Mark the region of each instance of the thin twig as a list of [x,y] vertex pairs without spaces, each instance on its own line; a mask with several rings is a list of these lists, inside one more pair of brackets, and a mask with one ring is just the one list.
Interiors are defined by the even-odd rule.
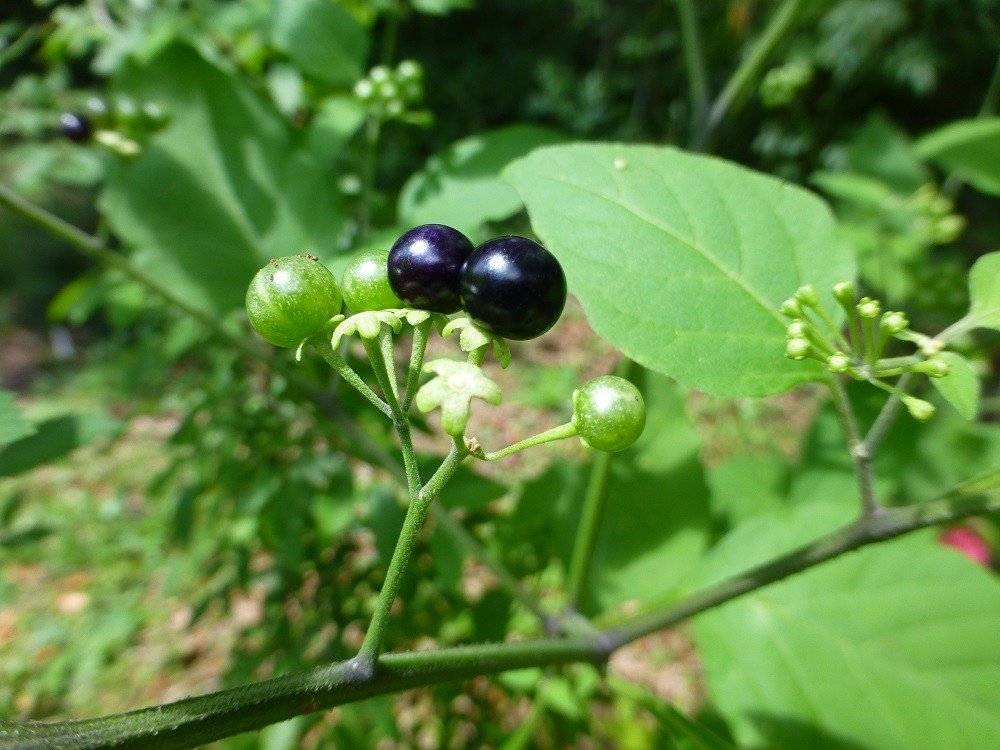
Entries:
[[835,376],[830,378],[829,383],[835,408],[843,430],[856,475],[863,516],[867,517],[878,514],[881,510],[875,495],[872,461],[873,454],[862,443],[855,416],[841,378]]

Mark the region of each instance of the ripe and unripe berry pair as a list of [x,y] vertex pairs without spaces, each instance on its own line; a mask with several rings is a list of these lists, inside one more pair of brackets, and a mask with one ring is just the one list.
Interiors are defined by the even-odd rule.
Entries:
[[543,247],[529,238],[510,236],[493,239],[476,248],[461,232],[438,223],[416,227],[398,238],[388,254],[367,252],[349,264],[341,286],[326,268],[311,256],[299,255],[273,261],[256,276],[247,294],[247,308],[252,324],[263,337],[279,346],[293,347],[316,332],[334,315],[340,312],[342,300],[355,313],[409,306],[448,315],[463,309],[478,326],[499,337],[524,341],[542,335],[556,323],[564,307],[567,294],[566,280],[558,261]]

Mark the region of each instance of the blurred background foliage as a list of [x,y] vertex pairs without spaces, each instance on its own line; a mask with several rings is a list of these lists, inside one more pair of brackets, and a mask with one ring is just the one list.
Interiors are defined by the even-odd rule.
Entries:
[[[504,231],[529,231],[519,198],[498,176],[507,163],[541,145],[576,139],[686,144],[693,119],[675,5],[669,2],[444,0],[94,0],[70,2],[8,0],[0,17],[0,179],[98,237],[183,298],[249,342],[241,306],[247,281],[268,257],[309,250],[340,271],[356,252],[389,245],[402,229],[428,220],[454,224],[478,240]],[[0,717],[82,716],[158,701],[351,656],[359,643],[404,513],[398,488],[384,471],[373,468],[297,382],[245,358],[132,279],[93,263],[42,231],[0,212],[0,677]],[[938,330],[967,309],[965,271],[1000,239],[995,197],[951,180],[912,145],[916,138],[951,121],[996,113],[999,20],[993,0],[804,0],[797,23],[740,109],[720,127],[709,146],[719,155],[809,186],[832,202],[868,290],[907,312],[920,330]],[[808,389],[764,401],[724,401],[639,373],[652,415],[644,443],[614,464],[612,502],[596,555],[588,613],[671,596],[691,582],[704,551],[742,522],[819,497],[850,498],[854,480],[830,410]],[[604,681],[589,666],[543,675],[536,670],[380,698],[217,744],[221,747],[699,747],[671,703],[727,738],[687,630],[639,644],[614,664],[639,687]],[[555,608],[587,473],[587,456],[572,447],[515,461],[516,471],[461,476],[442,499],[463,524]],[[392,642],[421,648],[535,633],[538,626],[445,534],[426,535],[391,632]],[[495,373],[508,395],[500,415],[477,417],[476,434],[499,445],[566,417],[574,384],[613,369],[617,355],[590,333],[581,310],[573,306],[550,337],[515,349],[517,373]],[[893,501],[926,497],[1000,460],[996,395],[983,400],[983,423],[967,423],[948,410],[919,432],[904,422],[886,444],[882,494]],[[777,5],[759,0],[697,2],[709,84],[718,91]],[[770,717],[773,746],[849,747],[822,728]],[[60,112],[97,112],[108,136],[77,146],[56,132]],[[338,390],[339,404],[386,449],[389,435],[351,392]],[[988,384],[998,377],[989,339],[970,352]],[[166,123],[143,127],[147,104],[161,109]],[[996,525],[984,521],[975,531],[996,549]],[[326,386],[325,372],[306,361],[299,370]],[[422,436],[419,448],[431,456],[442,447]]]

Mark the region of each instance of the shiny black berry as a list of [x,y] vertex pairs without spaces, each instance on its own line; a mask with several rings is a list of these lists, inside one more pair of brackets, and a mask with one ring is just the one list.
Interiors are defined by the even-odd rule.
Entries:
[[546,332],[556,323],[565,305],[567,294],[566,278],[556,258],[537,242],[523,237],[507,236],[488,241],[474,251],[463,268],[460,286],[462,306],[472,319],[483,328],[504,338],[523,340],[534,338]]
[[463,265],[474,249],[471,241],[460,232],[448,226],[436,224],[417,226],[403,235],[395,242],[388,256],[387,267],[390,285],[397,296],[410,307],[448,314],[458,311],[461,307],[459,292],[459,279]]
[[66,112],[60,115],[59,122],[59,130],[62,135],[72,141],[79,143],[88,141],[91,137],[93,132],[93,128],[89,119],[82,114]]

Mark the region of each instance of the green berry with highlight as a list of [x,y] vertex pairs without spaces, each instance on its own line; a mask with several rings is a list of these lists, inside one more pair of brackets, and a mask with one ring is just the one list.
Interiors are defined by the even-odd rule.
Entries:
[[354,313],[407,307],[393,291],[389,283],[387,268],[388,252],[370,251],[362,254],[349,264],[345,271],[342,283],[344,302]]
[[635,443],[641,435],[645,426],[646,412],[644,401],[640,392],[631,382],[616,376],[602,376],[588,382],[573,394],[573,413],[572,422],[581,440],[594,449],[606,452],[618,452],[626,449]]
[[294,349],[306,338],[316,333],[335,315],[339,313],[342,302],[341,292],[335,276],[314,256],[303,254],[272,260],[254,276],[246,295],[246,309],[252,326],[264,339],[277,346]]

